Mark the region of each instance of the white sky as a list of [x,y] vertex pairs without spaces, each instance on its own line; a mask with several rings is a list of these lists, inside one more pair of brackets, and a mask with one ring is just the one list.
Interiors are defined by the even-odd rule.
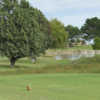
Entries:
[[100,17],[100,0],[30,0],[31,5],[41,10],[44,14],[49,20],[53,18],[57,18],[62,21],[65,25],[71,24],[76,26],[81,27],[84,23],[87,18],[96,17],[94,16]]

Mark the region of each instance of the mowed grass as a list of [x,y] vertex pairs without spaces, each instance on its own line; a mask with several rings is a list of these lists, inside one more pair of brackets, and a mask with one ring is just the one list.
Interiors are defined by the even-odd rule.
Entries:
[[[72,61],[71,61],[67,59],[61,60],[55,60],[55,58],[51,56],[42,56],[38,58],[36,64],[32,63],[31,59],[27,58],[21,59],[17,61],[14,68],[10,68],[9,64],[9,60],[5,57],[0,57],[0,100],[100,100],[100,55],[96,56],[92,58],[82,58],[78,60]],[[31,91],[27,91],[26,87],[27,87],[28,84],[32,89]]]
[[[3,76],[5,77],[0,76],[0,100],[100,100],[100,74],[36,74],[32,75],[21,75]],[[27,85],[30,85],[32,89],[31,91],[27,91],[26,88]]]

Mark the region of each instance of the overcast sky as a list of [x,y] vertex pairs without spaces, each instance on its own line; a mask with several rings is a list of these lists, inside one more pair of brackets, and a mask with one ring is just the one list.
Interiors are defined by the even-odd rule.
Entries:
[[71,24],[75,26],[81,27],[84,23],[86,19],[87,18],[96,17],[94,16],[100,17],[100,0],[30,0],[31,5],[32,5],[37,8],[40,9],[49,20],[53,18],[57,18],[62,21],[65,25]]

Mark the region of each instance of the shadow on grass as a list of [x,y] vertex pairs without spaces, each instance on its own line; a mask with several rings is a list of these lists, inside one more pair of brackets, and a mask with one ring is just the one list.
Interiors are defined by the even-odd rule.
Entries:
[[15,65],[13,68],[8,64],[9,65],[5,64],[0,64],[0,69],[15,69],[26,68],[27,69],[29,67]]
[[4,64],[0,64],[0,69],[7,69],[11,68],[10,65]]
[[31,68],[29,69],[33,68],[32,63],[31,66],[27,64],[26,65],[22,63],[23,64],[19,63],[14,65],[14,67],[11,67],[10,64],[8,64],[0,63],[0,69],[22,69],[20,68],[27,69]]

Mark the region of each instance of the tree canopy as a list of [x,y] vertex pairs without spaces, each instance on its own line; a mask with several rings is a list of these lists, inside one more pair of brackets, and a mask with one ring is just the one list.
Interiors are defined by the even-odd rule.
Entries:
[[52,41],[52,47],[55,48],[60,48],[65,47],[68,35],[68,34],[65,29],[64,26],[64,24],[60,22],[60,21],[56,19],[52,19],[50,22],[51,29]]
[[83,34],[87,34],[85,36],[85,39],[90,40],[95,38],[96,37],[100,37],[100,19],[96,17],[92,17],[94,18],[88,18],[85,23],[82,27],[81,30]]
[[76,37],[80,35],[80,29],[78,27],[70,25],[66,26],[65,28],[68,33],[68,39],[73,40],[74,38],[78,38]]
[[41,54],[39,53],[44,53],[45,50],[49,47],[50,39],[50,29],[48,20],[45,17],[40,10],[37,9],[30,6],[29,2],[28,2],[25,0],[20,0],[20,4],[18,1],[19,0],[3,0],[0,4],[0,54],[1,54],[9,58],[11,63],[11,66],[14,66],[16,60],[20,58],[26,57],[30,57],[35,58]]

